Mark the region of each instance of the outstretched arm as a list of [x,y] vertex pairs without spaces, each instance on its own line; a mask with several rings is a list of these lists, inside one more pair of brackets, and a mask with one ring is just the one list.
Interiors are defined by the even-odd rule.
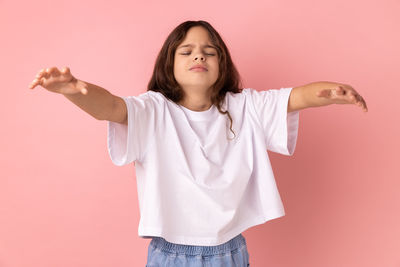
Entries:
[[49,91],[62,94],[68,99],[90,115],[99,120],[106,120],[121,123],[127,125],[127,110],[125,102],[121,97],[113,95],[107,90],[101,87],[91,83],[76,79],[71,73],[69,67],[65,67],[61,71],[55,67],[42,69],[28,87],[33,90],[38,84]]
[[340,83],[331,82],[327,82],[315,82],[301,86],[295,87],[293,88],[289,98],[289,100],[287,112],[290,112],[312,107],[316,107],[328,105],[333,104],[354,104],[362,108],[364,112],[367,112],[368,110],[365,100],[349,85]]

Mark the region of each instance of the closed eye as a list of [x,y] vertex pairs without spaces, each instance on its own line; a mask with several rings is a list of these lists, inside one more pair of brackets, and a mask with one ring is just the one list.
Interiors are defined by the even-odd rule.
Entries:
[[[181,53],[181,55],[188,55],[191,53],[189,52],[185,53]],[[216,54],[210,54],[206,53],[206,55],[214,56]]]

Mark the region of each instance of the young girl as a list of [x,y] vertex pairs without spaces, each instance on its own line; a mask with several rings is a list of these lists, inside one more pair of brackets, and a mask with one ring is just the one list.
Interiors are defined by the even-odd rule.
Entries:
[[148,248],[147,266],[250,266],[245,238],[240,234],[248,228],[285,215],[268,156],[267,150],[286,155],[292,155],[296,144],[300,109],[333,104],[353,103],[367,111],[366,102],[350,85],[328,82],[315,82],[303,86],[259,91],[249,88],[241,88],[239,76],[226,46],[217,31],[206,21],[186,21],[175,28],[167,38],[156,60],[154,71],[146,92],[136,96],[119,97],[96,85],[76,79],[67,67],[60,71],[55,67],[41,70],[29,87],[40,85],[50,91],[62,94],[96,119],[108,121],[108,152],[113,163],[119,166],[135,162],[139,203],[141,217],[138,230],[139,237],[152,239]]

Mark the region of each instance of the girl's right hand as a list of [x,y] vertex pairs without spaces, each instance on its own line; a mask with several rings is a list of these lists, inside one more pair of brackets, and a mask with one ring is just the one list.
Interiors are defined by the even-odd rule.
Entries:
[[55,67],[50,67],[52,68],[43,69],[37,74],[35,78],[29,86],[30,89],[32,89],[38,85],[40,85],[49,91],[62,94],[72,94],[81,93],[86,95],[88,91],[87,88],[87,84],[82,81],[78,80],[74,77],[72,75],[69,68],[65,67],[61,72]]

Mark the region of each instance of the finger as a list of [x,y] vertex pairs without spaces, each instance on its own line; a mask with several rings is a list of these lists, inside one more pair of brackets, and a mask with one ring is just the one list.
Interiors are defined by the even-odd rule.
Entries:
[[51,68],[46,68],[44,73],[43,76],[43,77],[47,78],[50,78],[56,67],[49,67]]
[[367,110],[366,104],[363,98],[359,95],[357,95],[357,102],[356,104],[362,108],[366,113],[368,109]]
[[50,68],[45,68],[43,73],[42,76],[42,77],[47,78],[50,76]]
[[35,77],[37,79],[43,78],[42,77],[45,71],[45,69],[41,69],[37,74]]
[[30,88],[32,89],[38,85],[42,85],[43,81],[44,78],[40,78],[42,79],[36,79],[30,84]]
[[62,73],[65,74],[71,73],[70,72],[70,71],[69,67],[65,67],[62,69]]
[[40,86],[44,87],[44,84],[46,80],[46,78],[40,78],[42,79],[38,79],[38,85],[42,85]]
[[345,91],[343,87],[341,86],[339,86],[336,90],[337,94],[342,95],[346,94],[345,93]]
[[357,102],[357,98],[355,93],[350,91],[348,95],[349,101],[352,103],[356,104]]
[[361,97],[361,100],[363,104],[364,109],[367,113],[368,110],[365,100]]
[[37,84],[37,79],[35,79],[29,84],[28,88],[33,89]]
[[361,100],[357,100],[356,105],[362,108],[364,108],[364,105],[362,101]]
[[338,85],[340,86],[335,87],[332,89],[330,89],[330,98],[335,99],[347,101],[349,101],[346,97],[346,92],[343,86]]
[[365,107],[366,105],[366,103],[364,99],[361,95],[358,95],[359,102],[360,100]]
[[58,67],[53,67],[49,68],[47,72],[48,72],[50,76],[58,76],[60,73],[58,69],[56,68]]
[[38,73],[37,75],[40,75],[44,73],[46,69],[41,69]]
[[55,76],[60,76],[61,74],[60,70],[56,67],[54,67],[53,69],[52,67],[51,74]]
[[41,85],[41,79],[43,78],[37,78],[35,79],[34,79],[30,85],[31,90],[32,89],[38,85]]
[[357,104],[357,105],[361,103],[361,100],[359,95],[353,93],[353,96],[355,100],[355,104]]
[[46,71],[46,69],[44,68],[40,70],[35,77],[35,79],[30,83],[29,88],[33,89],[35,87],[38,85],[42,85],[42,81],[43,82],[42,78],[45,77]]

